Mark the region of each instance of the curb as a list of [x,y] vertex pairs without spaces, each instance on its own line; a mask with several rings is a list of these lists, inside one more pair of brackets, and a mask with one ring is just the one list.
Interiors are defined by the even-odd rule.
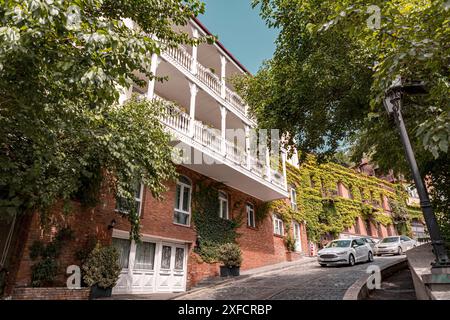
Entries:
[[255,276],[260,276],[282,270],[288,270],[299,266],[318,262],[314,257],[306,257],[306,261],[300,261],[300,260],[293,262],[289,265],[280,266],[278,267],[274,267],[273,269],[265,270],[251,274],[238,276],[239,277],[228,278],[206,286],[181,293],[167,300],[176,300],[179,298],[191,295],[194,295],[203,291],[222,286],[226,284],[234,283],[244,281]]
[[[355,282],[352,286],[348,288],[342,300],[362,300],[369,295],[370,291],[367,287],[367,281],[371,275],[367,274],[362,277]],[[408,267],[407,258],[405,257],[400,260],[388,263],[382,266],[379,266],[381,270],[380,270],[382,278],[387,277],[400,270]]]

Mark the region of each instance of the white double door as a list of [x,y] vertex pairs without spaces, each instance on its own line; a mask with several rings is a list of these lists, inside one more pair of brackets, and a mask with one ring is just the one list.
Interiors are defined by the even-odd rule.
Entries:
[[187,248],[185,244],[172,243],[160,240],[143,239],[142,243],[137,243],[128,239],[113,237],[113,244],[118,250],[120,254],[119,262],[123,268],[118,281],[112,293],[143,293],[166,292],[181,292],[186,290],[186,280]]

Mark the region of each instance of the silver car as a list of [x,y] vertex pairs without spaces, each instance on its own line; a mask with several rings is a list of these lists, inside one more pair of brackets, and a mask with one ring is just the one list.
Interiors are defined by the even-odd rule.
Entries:
[[416,246],[417,245],[416,241],[406,236],[390,236],[392,237],[387,237],[381,240],[375,247],[375,255],[392,254],[401,255],[408,250]]
[[321,266],[336,265],[344,264],[352,266],[358,262],[373,262],[373,251],[369,244],[365,242],[362,238],[357,238],[355,239],[341,239],[332,241],[324,248],[318,252],[318,261]]

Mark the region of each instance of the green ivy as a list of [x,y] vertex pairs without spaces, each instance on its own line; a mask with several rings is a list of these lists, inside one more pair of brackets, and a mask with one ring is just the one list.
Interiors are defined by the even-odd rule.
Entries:
[[[192,217],[198,236],[198,245],[194,250],[205,262],[212,263],[217,262],[219,257],[219,249],[221,245],[228,243],[235,243],[238,236],[237,229],[242,224],[242,213],[232,219],[222,219],[219,215],[219,189],[224,186],[220,184],[208,185],[203,182],[197,184],[196,189],[193,194],[193,210]],[[241,203],[236,203],[234,209],[242,205]],[[235,210],[229,209],[230,213]]]
[[45,245],[42,241],[34,241],[30,247],[30,251],[29,255],[31,260],[36,261],[36,263],[31,266],[31,283],[33,287],[41,287],[47,285],[53,285],[59,266],[58,259],[61,253],[64,243],[73,239],[73,232],[70,228],[66,227],[59,230],[54,239]]
[[[327,235],[337,236],[346,229],[353,226],[357,217],[361,217],[386,226],[390,224],[397,226],[400,233],[404,229],[410,229],[408,217],[404,225],[399,225],[394,212],[392,217],[384,213],[381,208],[377,208],[368,203],[371,199],[371,193],[377,201],[382,194],[392,201],[406,207],[406,193],[402,186],[392,184],[386,181],[373,177],[364,176],[350,169],[334,163],[325,163],[319,164],[313,156],[308,156],[299,169],[291,165],[287,164],[287,172],[288,184],[296,186],[298,211],[293,210],[289,202],[279,200],[266,205],[266,216],[269,211],[275,212],[280,215],[286,224],[293,220],[306,224],[308,239],[314,242],[318,242],[322,236]],[[346,188],[352,190],[353,199],[348,199],[337,195],[337,183],[345,184]],[[409,216],[408,212],[404,213]]]

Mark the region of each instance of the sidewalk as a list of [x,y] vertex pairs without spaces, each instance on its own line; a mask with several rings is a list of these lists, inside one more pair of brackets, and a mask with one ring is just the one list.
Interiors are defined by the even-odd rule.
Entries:
[[223,277],[216,277],[208,279],[202,281],[189,291],[177,294],[168,300],[175,300],[179,298],[188,299],[188,296],[192,294],[201,292],[201,291],[213,288],[226,284],[234,282],[238,282],[255,276],[259,276],[282,270],[287,270],[301,265],[313,263],[317,263],[317,258],[313,257],[303,257],[298,260],[290,262],[285,262],[242,271],[239,276],[235,277],[221,278]]
[[215,277],[201,281],[197,286],[186,292],[178,293],[164,293],[142,294],[128,294],[114,295],[109,298],[102,298],[102,300],[175,300],[179,298],[187,299],[189,295],[232,282],[236,282],[244,280],[254,276],[259,276],[282,270],[290,269],[304,264],[315,263],[317,261],[315,257],[303,257],[298,260],[290,262],[285,262],[266,266],[243,271],[242,271],[240,276],[224,278],[220,277]]

